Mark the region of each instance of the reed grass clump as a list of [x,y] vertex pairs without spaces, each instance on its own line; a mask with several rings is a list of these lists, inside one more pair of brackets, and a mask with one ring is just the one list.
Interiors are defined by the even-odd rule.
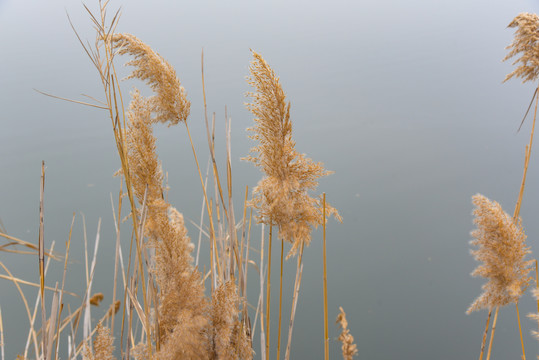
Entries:
[[[45,303],[44,290],[54,290],[52,310],[48,319],[42,304],[41,342],[26,300],[22,294],[31,325],[26,349],[21,358],[27,359],[29,344],[33,343],[37,360],[59,359],[60,334],[68,328],[68,359],[111,360],[115,358],[114,320],[117,313],[122,313],[121,329],[118,341],[122,359],[149,360],[202,359],[213,360],[250,360],[254,357],[253,342],[256,319],[260,318],[262,340],[266,330],[267,342],[261,341],[261,358],[269,358],[271,243],[271,226],[277,225],[282,242],[292,243],[289,257],[299,252],[285,359],[289,359],[293,323],[301,281],[303,248],[310,243],[312,229],[324,224],[324,244],[326,219],[333,214],[340,221],[337,211],[323,200],[308,194],[317,187],[317,179],[331,173],[296,150],[291,135],[290,107],[276,75],[259,54],[253,53],[250,83],[256,90],[249,108],[256,117],[252,138],[260,142],[248,159],[263,170],[265,176],[253,191],[254,197],[250,202],[246,188],[244,215],[239,224],[235,221],[232,193],[230,154],[230,134],[227,134],[227,177],[228,193],[223,192],[216,162],[214,140],[207,125],[216,200],[211,199],[202,176],[187,122],[191,105],[173,67],[149,46],[133,35],[115,33],[119,11],[109,24],[106,20],[107,2],[100,2],[100,11],[96,16],[87,9],[97,31],[95,47],[88,45],[77,36],[98,72],[103,85],[105,101],[94,107],[106,110],[111,121],[121,165],[120,175],[125,183],[118,197],[118,221],[115,210],[116,250],[113,299],[104,310],[105,314],[93,328],[90,305],[98,306],[105,301],[102,292],[90,296],[99,240],[99,225],[91,269],[86,271],[87,289],[78,308],[67,316],[63,313],[63,291],[45,286],[45,255],[52,257],[52,251],[45,251],[43,234],[40,230],[39,254],[41,303]],[[153,127],[158,123],[177,124],[181,122],[185,125],[201,181],[209,225],[200,225],[200,237],[205,234],[210,245],[210,266],[195,266],[192,254],[195,247],[189,236],[182,213],[168,201],[161,162],[158,157]],[[124,111],[123,97],[114,62],[119,54],[132,57],[126,64],[135,68],[127,79],[138,78],[149,86],[154,94],[145,98],[135,87],[128,109]],[[251,220],[246,217],[248,204],[258,211],[259,222],[270,225],[270,234],[268,263],[264,264],[264,236],[261,240],[259,264],[249,258]],[[131,242],[125,267],[120,243],[122,224],[120,216],[125,195],[129,199],[130,210],[125,218],[131,220]],[[247,269],[254,265],[261,280],[259,303],[250,309],[247,299]],[[268,278],[266,329],[263,325],[263,279],[266,270]],[[116,300],[117,279],[123,279],[123,300]],[[283,250],[281,246],[281,294],[279,316],[279,349],[281,321]],[[43,209],[44,170],[43,166],[40,198]],[[346,354],[356,354],[355,346],[349,343]],[[211,278],[211,291],[206,295],[206,278]],[[340,321],[344,333],[348,334],[344,317]],[[80,323],[83,327],[82,339],[76,334]],[[324,346],[328,353],[327,325]],[[40,225],[43,229],[43,212],[40,210]],[[69,248],[65,257],[64,280]],[[324,265],[324,288],[327,279]],[[327,290],[324,304],[327,313]],[[345,341],[350,342],[354,339],[347,335]],[[0,335],[3,335],[0,315]],[[241,237],[236,233],[242,227]],[[29,243],[16,241],[25,246]]]

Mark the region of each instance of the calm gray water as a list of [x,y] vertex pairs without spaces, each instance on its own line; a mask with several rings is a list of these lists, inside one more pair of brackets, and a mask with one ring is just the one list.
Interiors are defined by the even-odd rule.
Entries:
[[[487,312],[464,315],[468,306],[479,293],[482,280],[469,277],[476,264],[469,254],[469,231],[473,230],[471,196],[478,192],[500,202],[507,212],[512,212],[521,179],[524,147],[528,140],[530,121],[516,131],[534,90],[516,80],[501,84],[512,65],[501,62],[514,33],[505,27],[520,11],[538,12],[537,4],[531,1],[494,2],[486,1],[317,1],[228,2],[122,1],[111,1],[111,9],[123,6],[119,30],[135,34],[173,63],[192,102],[190,126],[202,159],[207,157],[200,74],[200,52],[204,48],[208,107],[220,120],[217,131],[224,135],[224,105],[232,119],[233,167],[237,204],[241,204],[245,184],[253,187],[261,175],[250,164],[240,161],[252,145],[244,130],[253,123],[244,107],[250,48],[261,53],[278,74],[291,103],[296,148],[336,173],[322,180],[319,189],[340,212],[345,223],[331,222],[328,229],[329,312],[331,323],[343,305],[362,359],[467,359],[477,357]],[[91,24],[79,1],[0,0],[0,219],[10,235],[37,242],[40,162],[46,160],[45,235],[48,242],[56,241],[58,252],[64,251],[72,215],[76,211],[68,287],[81,292],[84,277],[82,214],[86,220],[88,236],[93,244],[99,217],[102,221],[100,255],[93,289],[111,297],[114,232],[109,193],[118,194],[119,180],[111,176],[119,167],[110,122],[102,111],[41,96],[33,88],[80,100],[82,93],[101,98],[99,79],[68,25],[66,9],[83,38],[93,40]],[[321,232],[317,232],[305,256],[304,276],[294,331],[292,359],[319,359],[323,357],[323,325]],[[170,200],[189,219],[198,219],[202,194],[184,127],[156,129],[159,155],[169,176]],[[0,301],[5,329],[6,359],[11,359],[24,349],[28,320],[14,284],[0,279]],[[522,216],[533,252],[538,252],[539,171],[537,148],[530,166]],[[514,307],[507,307],[500,314],[492,358],[518,358],[520,350]],[[36,258],[0,253],[0,259],[16,276],[35,281],[39,278]],[[539,354],[538,342],[529,334],[537,325],[523,316],[537,309],[528,291],[520,304],[528,358]],[[332,358],[340,358],[337,328],[330,326]],[[61,263],[51,266],[48,285],[61,278]],[[293,284],[294,262],[288,263],[287,295]],[[286,295],[284,315],[288,316],[290,297]],[[34,299],[34,289],[26,289],[27,296]],[[190,226],[190,235],[197,239],[196,229]],[[96,318],[101,316],[102,310],[93,310]],[[126,82],[126,92],[135,84]]]

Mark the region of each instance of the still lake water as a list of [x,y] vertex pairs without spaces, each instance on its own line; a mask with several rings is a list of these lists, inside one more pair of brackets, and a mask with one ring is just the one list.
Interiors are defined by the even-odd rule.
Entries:
[[[477,264],[469,254],[469,232],[473,230],[471,196],[478,192],[498,201],[511,214],[521,180],[524,147],[530,130],[529,120],[518,134],[516,130],[534,90],[516,80],[500,84],[512,65],[501,62],[514,33],[505,26],[521,11],[537,12],[537,4],[530,1],[495,2],[361,1],[309,2],[305,1],[258,3],[239,1],[175,2],[111,1],[111,9],[123,6],[119,30],[136,34],[174,65],[192,103],[190,125],[201,159],[207,158],[200,73],[200,51],[204,48],[208,109],[218,117],[218,134],[224,135],[224,107],[232,119],[232,146],[236,204],[241,204],[245,185],[254,186],[261,175],[250,164],[240,161],[252,145],[244,130],[252,124],[251,115],[244,107],[250,48],[262,54],[278,75],[292,105],[292,118],[297,149],[336,173],[322,180],[319,189],[341,213],[344,223],[330,222],[328,230],[329,316],[332,323],[340,306],[344,307],[362,359],[464,359],[477,357],[487,312],[464,315],[468,306],[479,293],[482,280],[468,276]],[[93,289],[111,297],[114,231],[109,194],[119,192],[119,180],[111,176],[119,167],[110,122],[102,111],[41,96],[32,87],[68,98],[84,99],[80,93],[101,97],[99,79],[71,30],[64,12],[68,11],[83,38],[92,40],[91,25],[81,4],[65,0],[37,1],[0,0],[0,124],[0,219],[10,235],[37,242],[40,162],[46,160],[45,241],[56,241],[56,250],[63,253],[73,211],[76,215],[67,288],[82,292],[83,267],[82,217],[84,213],[89,239],[94,240],[98,219],[102,218],[100,254]],[[292,346],[292,359],[319,359],[323,357],[323,323],[321,231],[317,231],[307,252]],[[158,151],[168,177],[171,202],[189,219],[198,220],[202,194],[184,127],[157,127]],[[28,320],[14,284],[0,279],[0,301],[5,329],[6,359],[13,359],[24,347]],[[521,215],[534,256],[538,253],[539,154],[533,152]],[[520,350],[514,306],[501,311],[494,346],[494,359],[517,358]],[[17,277],[35,281],[39,278],[36,258],[1,252],[0,259]],[[539,354],[538,342],[528,333],[538,325],[522,316],[537,309],[528,291],[520,304],[528,358]],[[330,326],[331,358],[340,358],[337,328]],[[288,262],[285,299],[289,299],[295,264]],[[49,272],[49,286],[61,277],[62,264],[56,262]],[[199,237],[195,227],[189,226],[191,238]],[[291,300],[285,300],[284,313],[287,317]],[[35,297],[33,289],[26,289],[30,300]],[[125,83],[127,92],[136,83]],[[222,135],[217,145],[224,148]]]

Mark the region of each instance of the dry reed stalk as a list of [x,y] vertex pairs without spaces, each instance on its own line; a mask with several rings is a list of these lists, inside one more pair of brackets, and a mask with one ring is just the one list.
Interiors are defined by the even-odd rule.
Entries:
[[[328,320],[328,311],[327,288],[327,266],[326,243],[326,195],[327,194],[323,193],[323,230],[323,286],[324,308],[324,348],[325,360],[329,360],[329,343]],[[341,312],[344,313],[342,309],[341,307]]]
[[266,346],[266,355],[269,360],[270,336],[270,317],[271,285],[271,266],[272,260],[271,262],[272,256],[272,227],[273,229],[272,223],[270,218],[269,227],[268,250],[268,266],[267,273],[266,296]]
[[518,300],[515,304],[516,308],[518,324],[519,331],[522,349],[522,359],[525,360],[526,360],[525,350],[524,345],[522,334],[522,330],[521,325],[519,311],[518,304]]
[[[215,236],[215,228],[213,222],[213,212],[209,204],[205,186],[202,180],[202,175],[189,129],[186,121],[185,123],[186,127],[199,175],[207,208],[208,208],[208,213],[210,225],[210,232],[212,245],[211,250],[212,251],[211,258],[212,264],[211,268],[212,274],[212,293],[216,285],[216,280],[213,274],[214,270],[213,267],[214,255],[215,257],[215,262],[217,266],[218,274],[219,279],[223,279],[223,272],[221,271],[221,267],[217,249],[217,244]],[[205,88],[204,67],[204,55],[202,50],[201,57],[201,76],[203,96],[205,122],[208,138],[208,143],[210,151],[210,155],[213,165],[214,178],[219,188],[219,191],[223,206],[224,208],[224,202],[219,178],[214,153],[214,147],[209,135],[208,119],[207,114],[207,105]],[[217,205],[217,212],[219,208]]]
[[[37,293],[34,309],[32,316],[30,320],[30,325],[26,343],[23,357],[26,359],[28,354],[28,350],[30,345],[30,341],[33,339],[35,355],[37,359],[39,356],[38,344],[36,331],[34,329],[35,319],[36,319],[41,297],[40,296],[40,289]],[[49,257],[46,262],[44,271],[46,275],[47,274],[51,258]],[[55,241],[52,241],[50,251],[52,252],[55,245]],[[40,287],[40,285],[36,284],[31,284],[36,287]],[[46,287],[44,289],[53,290],[52,288]]]
[[[40,285],[41,302],[42,322],[42,353],[44,354],[47,348],[46,339],[46,314],[45,310],[44,285],[45,278],[44,267],[44,211],[43,207],[44,199],[45,170],[44,161],[42,161],[40,189],[39,223],[39,263]],[[44,360],[48,358],[44,355]]]
[[499,307],[499,305],[496,309],[494,318],[492,326],[491,333],[488,350],[486,360],[490,360],[491,351],[493,342],[493,340],[496,328]]
[[[536,288],[539,289],[539,271],[538,262],[536,258],[535,262],[536,278]],[[537,307],[537,312],[539,315],[539,296],[537,299],[536,297]],[[538,331],[539,329],[539,322],[538,324]]]
[[482,341],[481,350],[479,358],[479,360],[482,360],[486,343],[486,340],[488,332],[490,320],[491,319],[492,309],[490,309],[488,315],[486,323]]
[[281,240],[281,244],[280,265],[280,271],[279,294],[279,304],[278,327],[278,337],[277,352],[276,359],[279,360],[280,358],[281,336],[281,330],[282,308],[282,302],[283,280],[283,269],[284,247],[284,241]]
[[99,218],[97,228],[96,238],[94,244],[94,251],[92,261],[90,268],[90,274],[89,281],[86,286],[86,297],[85,295],[86,302],[86,306],[84,310],[83,335],[84,339],[88,339],[89,335],[92,332],[91,317],[90,296],[91,292],[97,259],[97,254],[99,247],[100,240],[100,236],[101,218]]
[[[260,327],[261,335],[260,343],[261,353],[261,360],[267,360],[265,342],[264,317],[264,273],[263,269],[264,259],[264,236],[265,232],[264,230],[265,224],[262,224],[261,229],[261,234],[260,257],[260,295],[259,299],[260,307]],[[255,318],[255,327],[256,325],[256,316]]]
[[[47,355],[43,358],[51,359],[54,341],[53,341],[55,333],[57,316],[59,305],[57,287],[58,289],[58,282],[56,282],[56,288],[54,293],[52,302],[51,307],[50,317],[47,323],[47,347],[43,353]],[[46,334],[42,334],[43,337]]]
[[[113,213],[114,221],[116,236],[116,245],[115,252],[114,269],[113,292],[111,303],[113,306],[116,302],[117,281],[118,269],[118,265],[120,250],[120,224],[122,205],[122,196],[123,190],[122,186],[123,182],[121,180],[120,185],[120,189],[118,199],[118,220],[116,218],[112,196],[111,192],[111,202]],[[115,316],[111,316],[111,321],[110,330],[113,335],[114,332]],[[122,273],[123,276],[123,270]]]
[[358,354],[357,346],[354,342],[354,337],[350,333],[348,327],[348,323],[346,318],[346,314],[341,306],[340,308],[340,312],[337,317],[336,321],[341,327],[342,331],[338,339],[342,342],[342,355],[344,360],[352,360],[354,356]]
[[59,350],[59,343],[60,331],[59,329],[61,321],[61,312],[63,305],[63,299],[65,284],[66,275],[67,269],[67,265],[69,256],[69,252],[72,234],[75,218],[75,212],[73,213],[72,222],[70,228],[68,239],[66,243],[66,250],[64,266],[64,270],[62,278],[62,287],[60,293],[59,303],[60,309],[58,312],[58,316],[56,320],[57,327],[55,336],[56,340],[55,353],[57,358]]
[[291,342],[294,322],[299,293],[301,283],[302,273],[303,268],[302,259],[304,246],[302,243],[297,261],[297,266],[292,305],[290,320],[289,324],[288,339],[285,355],[285,360],[289,360],[290,356]]
[[[99,16],[96,17],[86,6],[84,6],[95,26],[96,32],[96,40],[95,47],[86,46],[79,36],[72,23],[70,23],[80,43],[97,70],[102,83],[106,100],[106,108],[112,123],[113,131],[124,177],[126,183],[127,193],[130,203],[133,214],[136,208],[132,192],[128,161],[125,149],[124,128],[125,130],[125,111],[123,105],[123,99],[118,80],[113,59],[115,55],[112,42],[111,35],[115,30],[119,16],[119,9],[115,14],[109,24],[106,20],[106,9],[108,2],[103,3],[99,0]],[[143,296],[144,304],[146,312],[149,313],[146,301],[146,296],[144,274],[142,270],[141,249],[137,249],[139,272],[142,278]],[[132,216],[134,236],[135,239],[139,239],[136,216]],[[122,335],[124,330],[125,311],[122,316]],[[129,257],[129,265],[131,262],[131,251]]]
[[[536,81],[539,74],[539,18],[537,15],[528,13],[520,13],[507,27],[517,28],[513,42],[506,48],[510,50],[503,60],[505,61],[517,56],[518,57],[513,63],[513,65],[518,65],[515,70],[508,74],[504,80],[504,82],[514,77],[520,77],[524,83],[528,81]],[[520,223],[519,218],[520,210],[522,202],[526,179],[533,141],[534,131],[537,114],[537,102],[539,98],[536,93],[539,88],[534,91],[534,96],[536,100],[534,116],[529,142],[525,149],[525,157],[523,174],[517,202],[516,203],[513,219],[514,223]],[[515,301],[517,313],[517,317],[522,348],[522,358],[525,359],[525,352],[518,307],[518,297]],[[506,305],[502,303],[496,305],[498,311],[499,306]],[[529,110],[529,107],[522,121],[523,122]],[[491,337],[491,343],[494,334],[492,332]],[[490,354],[490,345],[489,347],[489,356]]]
[[1,305],[0,308],[0,350],[1,360],[5,360],[5,356],[4,345],[5,347],[4,340],[3,319],[2,316]]

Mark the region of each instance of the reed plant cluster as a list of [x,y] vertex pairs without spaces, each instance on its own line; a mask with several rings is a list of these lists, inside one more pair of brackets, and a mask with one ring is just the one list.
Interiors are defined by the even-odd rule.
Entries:
[[[470,243],[474,248],[471,253],[481,264],[472,272],[472,276],[479,276],[487,279],[481,294],[468,308],[467,313],[483,309],[489,310],[480,349],[479,360],[483,359],[485,352],[487,360],[491,358],[493,342],[500,308],[510,304],[515,305],[522,350],[521,358],[525,360],[526,356],[521,326],[519,307],[519,300],[533,282],[530,272],[535,264],[536,272],[536,285],[539,289],[539,274],[536,260],[526,258],[532,252],[527,245],[520,214],[533,142],[538,102],[538,90],[537,86],[527,111],[522,121],[522,126],[535,100],[535,105],[529,141],[525,148],[523,173],[514,211],[512,216],[505,212],[500,204],[480,194],[476,194],[472,198],[475,208],[473,212],[476,229],[471,232],[473,239]],[[536,82],[539,74],[539,17],[535,14],[521,13],[512,20],[508,27],[516,29],[513,42],[507,47],[509,51],[503,61],[516,58],[513,63],[517,67],[505,77],[504,82],[514,78],[521,78],[523,82]],[[486,351],[486,341],[490,329],[490,340]],[[538,311],[539,307],[538,289],[533,291],[538,301]],[[535,319],[539,319],[539,313],[528,315]],[[494,318],[490,327],[491,317],[494,311]]]
[[[7,246],[26,246],[37,252],[40,266],[39,292],[33,314],[24,293],[20,291],[31,324],[27,344],[19,359],[58,359],[60,350],[66,348],[68,359],[103,360],[120,358],[141,360],[190,359],[243,359],[281,357],[281,343],[284,247],[290,242],[287,259],[297,254],[297,265],[284,359],[290,359],[291,339],[303,268],[302,254],[312,240],[312,230],[323,226],[324,256],[324,337],[320,342],[327,360],[329,344],[327,325],[326,225],[330,215],[341,221],[336,209],[327,204],[325,195],[312,197],[320,177],[331,174],[322,166],[297,151],[292,136],[290,105],[275,73],[261,55],[253,51],[249,82],[253,90],[248,108],[254,116],[255,126],[250,129],[251,137],[257,144],[246,158],[262,171],[263,176],[250,197],[246,189],[241,220],[236,221],[232,192],[230,137],[227,133],[225,183],[219,171],[214,140],[215,119],[210,123],[206,114],[205,119],[212,172],[204,178],[189,128],[190,101],[173,67],[149,46],[133,35],[115,32],[119,17],[117,11],[109,22],[107,15],[107,2],[99,2],[99,12],[95,14],[86,8],[96,30],[94,45],[87,44],[75,32],[96,70],[103,87],[104,101],[84,104],[102,109],[110,118],[121,166],[117,174],[123,183],[115,208],[116,246],[112,299],[99,322],[92,321],[91,308],[105,302],[102,294],[92,292],[100,230],[96,238],[93,260],[86,262],[86,289],[79,308],[65,312],[63,296],[70,293],[64,289],[69,253],[70,235],[64,261],[64,276],[60,285],[53,288],[45,286],[49,261],[60,259],[51,246],[47,249],[43,231],[43,198],[46,171],[43,165],[41,183],[40,240],[38,245],[27,243],[1,232],[1,236],[11,241]],[[156,139],[152,129],[156,123],[185,126],[187,138],[191,146],[201,183],[206,223],[198,228],[209,244],[209,264],[199,264],[200,239],[197,245],[190,239],[182,213],[167,200],[162,167],[156,151]],[[281,242],[280,283],[277,338],[272,340],[277,346],[276,354],[270,354],[272,240]],[[134,69],[129,77],[141,80],[152,90],[152,96],[145,96],[137,89],[133,89],[128,107],[124,105],[124,94],[115,68],[119,57],[129,57],[127,65]],[[357,352],[342,308],[337,321],[343,329],[341,337],[344,359],[351,359]],[[247,289],[249,269],[259,272],[260,289]],[[122,222],[131,223],[129,248],[122,244]],[[253,220],[261,225],[260,243],[251,238]],[[248,290],[259,294],[257,303],[249,304],[247,299]],[[260,336],[260,351],[256,355],[252,347],[256,335]],[[20,289],[21,280],[16,278],[4,266],[10,280]],[[41,304],[41,330],[34,324]],[[261,256],[259,261],[252,256],[252,250]],[[209,178],[216,192],[210,194]],[[0,336],[3,331],[0,311]],[[121,214],[127,205],[127,217]]]

